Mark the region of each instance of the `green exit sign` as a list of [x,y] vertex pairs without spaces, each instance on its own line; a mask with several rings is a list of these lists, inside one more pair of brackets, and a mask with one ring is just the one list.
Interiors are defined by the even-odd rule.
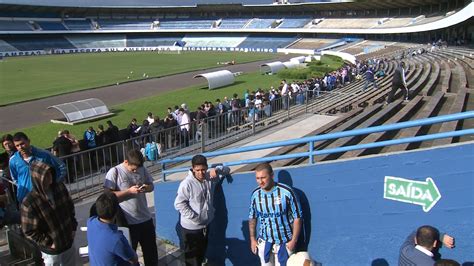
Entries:
[[389,176],[385,176],[384,187],[384,198],[390,200],[398,201],[413,204],[420,205],[423,207],[423,211],[428,212],[433,208],[440,199],[441,195],[436,185],[431,177],[426,178],[426,181],[418,181],[396,177]]

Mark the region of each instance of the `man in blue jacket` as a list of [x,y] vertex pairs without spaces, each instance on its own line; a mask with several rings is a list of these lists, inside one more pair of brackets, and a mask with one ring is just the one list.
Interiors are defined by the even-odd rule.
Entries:
[[30,166],[33,161],[40,161],[45,163],[54,168],[56,182],[62,182],[67,172],[65,164],[60,160],[49,152],[30,145],[30,141],[26,134],[22,132],[17,132],[13,137],[13,141],[17,151],[10,159],[10,170],[11,176],[17,185],[17,202],[21,203],[27,194],[32,191],[32,183],[30,171]]
[[430,266],[434,265],[437,251],[441,243],[448,248],[454,248],[454,238],[446,234],[444,234],[441,240],[439,230],[429,225],[425,225],[418,228],[416,232],[411,233],[403,244],[400,250],[399,262],[399,266],[410,266],[414,265],[421,266]]
[[366,81],[364,87],[362,91],[365,91],[368,87],[370,82],[371,83],[372,83],[374,88],[376,89],[378,88],[377,83],[375,77],[374,70],[370,67],[365,73]]

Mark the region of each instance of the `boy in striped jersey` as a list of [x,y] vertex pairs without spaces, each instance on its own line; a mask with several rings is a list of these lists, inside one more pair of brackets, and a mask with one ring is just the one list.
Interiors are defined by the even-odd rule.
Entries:
[[[275,182],[273,170],[270,164],[266,163],[262,163],[257,166],[255,170],[258,187],[252,192],[249,217],[249,226],[251,246],[252,252],[260,257],[261,265],[285,265],[288,258],[294,251],[298,237],[300,233],[302,225],[302,213],[300,203],[292,189],[286,185]],[[257,219],[259,224],[258,239],[256,235]]]

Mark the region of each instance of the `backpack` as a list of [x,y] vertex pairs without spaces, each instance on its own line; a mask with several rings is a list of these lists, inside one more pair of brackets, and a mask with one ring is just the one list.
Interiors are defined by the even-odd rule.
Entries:
[[154,142],[150,142],[152,143],[147,143],[145,147],[145,152],[146,158],[150,161],[154,161],[158,160],[159,156],[161,152],[161,148],[160,145]]
[[226,104],[221,103],[220,106],[221,110],[222,108],[222,113],[226,113],[228,110],[228,106],[224,105]]
[[232,105],[232,109],[235,110],[240,109],[241,105],[240,100],[238,99],[233,99],[231,105]]

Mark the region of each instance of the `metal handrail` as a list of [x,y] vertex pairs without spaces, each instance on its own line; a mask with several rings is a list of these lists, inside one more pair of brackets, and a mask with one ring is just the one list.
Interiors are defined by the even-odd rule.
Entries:
[[[352,150],[372,148],[406,143],[423,141],[451,137],[457,137],[465,135],[474,134],[474,129],[470,129],[432,134],[414,137],[391,140],[341,147],[330,149],[315,151],[314,146],[314,142],[368,134],[428,125],[465,119],[474,118],[474,111],[469,111],[460,113],[446,115],[423,119],[392,124],[334,133],[275,142],[251,146],[204,153],[202,154],[207,157],[213,157],[225,155],[280,147],[301,144],[309,144],[309,148],[308,152],[290,154],[260,158],[251,159],[222,163],[226,166],[230,166],[294,158],[308,157],[311,165],[314,161],[314,156],[318,155],[338,153]],[[166,169],[166,164],[188,161],[194,156],[181,156],[181,157],[166,159],[159,161],[162,165],[162,172],[164,181],[167,174],[187,171],[189,168]]]

